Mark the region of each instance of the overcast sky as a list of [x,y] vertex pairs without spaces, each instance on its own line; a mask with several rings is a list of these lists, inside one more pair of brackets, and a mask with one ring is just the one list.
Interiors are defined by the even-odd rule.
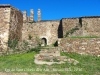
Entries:
[[41,10],[42,16],[42,20],[58,20],[64,18],[74,17],[89,16],[100,16],[100,0],[0,0],[0,4],[10,4],[15,7],[21,10],[22,11],[27,10],[28,14],[29,17],[30,13],[30,9],[34,9],[35,16],[35,20],[37,20],[37,11],[39,7]]

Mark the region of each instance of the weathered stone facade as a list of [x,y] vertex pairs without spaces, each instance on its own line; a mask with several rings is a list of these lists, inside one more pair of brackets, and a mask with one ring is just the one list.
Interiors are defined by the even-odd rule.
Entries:
[[[35,22],[33,21],[34,22],[29,22],[31,21],[27,19],[23,24],[24,25],[23,28],[23,34],[24,34],[23,38],[24,40],[29,38],[28,37],[29,35],[33,35],[31,36],[40,38],[43,36],[49,41],[46,42],[48,42],[47,44],[49,45],[54,43],[54,42],[58,40],[58,38],[64,38],[70,36],[100,36],[100,25],[99,27],[100,23],[100,17],[98,16],[83,17],[73,18],[64,18],[60,20],[56,21],[44,21],[39,18],[41,18],[40,14],[41,16],[40,8],[38,11],[38,22],[33,23]],[[25,14],[25,11],[23,17],[24,15],[26,20],[26,18],[27,17],[28,18],[30,17],[28,17]],[[32,17],[32,14],[31,15]]]
[[58,39],[58,27],[60,23],[60,21],[43,21],[39,22],[33,23],[28,23],[28,22],[23,24],[23,32],[22,30],[23,36],[23,40],[29,40],[29,36],[33,37],[30,39],[33,41],[37,40],[36,39],[36,38],[40,38],[41,39],[45,38],[47,43],[47,45],[49,45],[55,43]]
[[83,35],[86,36],[90,36],[88,35],[93,36],[100,36],[100,17],[83,17],[82,19],[82,23]]
[[22,32],[23,18],[22,13],[17,9],[9,5],[0,5],[0,51],[5,52],[7,51],[7,47],[8,43],[7,45],[9,38],[11,40],[16,39],[21,40],[22,36],[21,30]]
[[[5,6],[0,6],[0,51],[4,51],[4,53],[7,49],[7,45],[9,34],[9,27],[10,23],[9,25],[10,19],[10,6],[8,4],[7,6],[3,5]],[[1,19],[1,17],[2,17],[2,18]]]
[[63,37],[65,37],[67,31],[68,32],[69,31],[76,26],[80,25],[79,24],[79,18],[67,18],[69,19],[65,18],[67,19],[62,19],[62,23],[63,31]]
[[23,15],[22,14],[20,10],[19,12],[19,10],[12,7],[11,6],[11,10],[10,15],[11,13],[10,18],[10,23],[9,34],[9,38],[10,40],[15,39],[22,40],[22,34],[23,20]]
[[[39,8],[37,12],[38,21],[35,21],[34,18],[34,12],[32,8],[30,11],[30,17],[27,16],[27,11],[24,11],[22,15],[21,11],[9,5],[0,5],[0,51],[5,51],[7,50],[7,46],[8,40],[12,40],[16,39],[21,40],[27,40],[33,42],[31,43],[35,45],[39,38],[42,42],[41,45],[44,46],[44,42],[47,45],[51,45],[55,43],[60,37],[62,41],[63,39],[63,38],[71,36],[96,36],[100,37],[100,16],[81,17],[77,18],[64,18],[60,20],[49,20],[51,21],[45,20],[41,20],[41,11]],[[81,39],[77,40],[76,38],[73,42],[73,39],[69,39],[72,41],[72,45],[75,41],[80,43],[77,45],[80,46],[82,44],[78,41],[83,41],[87,43],[88,48],[82,48],[85,49],[85,54],[88,51],[90,51],[89,53],[91,54],[91,52],[92,51],[90,46],[88,46],[90,42],[89,43],[90,39]],[[64,47],[64,49],[66,49],[65,42],[69,42],[68,39],[65,39],[64,42],[60,46]],[[98,49],[100,49],[99,45],[95,43],[96,44],[91,44],[92,47],[98,46]],[[96,40],[94,39],[93,38],[94,42],[98,42],[99,41],[99,37],[98,40],[96,37]],[[74,45],[67,48],[71,48],[73,52],[73,46],[76,46],[76,44]],[[76,50],[74,51],[78,51],[80,50],[75,47]],[[98,54],[99,52],[99,50],[97,50]],[[93,48],[95,50],[96,52],[95,48]],[[93,54],[95,54],[94,52]]]
[[73,30],[75,31],[71,34],[68,35],[71,36],[100,36],[100,16],[91,16],[87,17],[83,17],[75,18],[70,18],[62,19],[63,35],[63,38],[65,36],[67,32],[71,30],[77,26],[79,29],[77,30]]
[[62,38],[64,39],[59,39],[58,43],[60,48],[65,52],[73,52],[81,54],[87,54],[96,55],[100,55],[100,38]]

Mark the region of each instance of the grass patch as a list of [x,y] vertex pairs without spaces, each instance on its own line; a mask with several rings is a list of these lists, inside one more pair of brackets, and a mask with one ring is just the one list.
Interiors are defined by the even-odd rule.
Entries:
[[46,59],[43,61],[50,62],[50,59]]
[[70,36],[70,38],[100,38],[100,36]]
[[65,64],[55,64],[48,66],[50,65],[36,65],[34,62],[34,55],[38,54],[36,53],[38,52],[30,52],[28,53],[20,54],[5,56],[0,56],[0,71],[6,72],[4,71],[7,70],[5,71],[9,70],[8,71],[10,70],[12,72],[26,72],[31,74],[31,73],[46,74],[54,74],[69,75],[82,75],[80,74],[85,75],[93,75],[97,73],[100,73],[100,57],[92,56],[89,55],[85,56],[87,55],[82,55],[74,53],[61,53],[61,55],[65,56],[78,60],[80,63],[76,65],[70,64],[66,62]]
[[28,51],[27,52],[27,53],[32,52],[40,53],[38,52],[40,51],[42,47],[35,47],[37,48],[32,48]]
[[55,62],[60,62],[60,60],[59,60],[55,58],[55,59],[52,60]]

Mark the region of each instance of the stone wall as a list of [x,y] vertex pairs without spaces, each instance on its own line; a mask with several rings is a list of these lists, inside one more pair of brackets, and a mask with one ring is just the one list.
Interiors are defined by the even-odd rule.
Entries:
[[68,36],[100,36],[100,17],[98,16],[92,16],[94,17],[91,16],[89,17],[83,17],[72,19],[63,19],[62,21],[63,29],[63,33],[65,36],[66,32],[68,32],[69,31],[76,26],[80,27],[78,28],[80,29],[73,32],[73,33]]
[[100,36],[100,17],[87,17],[85,18],[86,17],[82,18],[82,23],[83,35],[86,36]]
[[11,39],[11,40],[15,39],[19,39],[20,40],[22,36],[21,32],[22,30],[23,20],[22,13],[17,9],[9,5],[0,5],[0,52],[3,53],[1,52],[6,52],[7,50],[8,44],[8,40]]
[[9,25],[10,21],[10,10],[11,12],[10,7],[9,5],[5,6],[0,6],[0,52],[6,52],[7,48],[7,44],[9,35],[9,27],[10,23]]
[[23,25],[23,29],[22,34],[23,32],[22,36],[23,34],[23,40],[29,40],[29,36],[32,36],[32,40],[31,38],[32,41],[36,40],[36,38],[43,39],[41,38],[45,38],[47,41],[47,45],[49,45],[55,43],[58,39],[58,27],[60,23],[60,21],[39,21],[41,22],[31,23],[24,23]]
[[59,39],[58,44],[59,42],[59,46],[63,51],[68,52],[73,52],[81,54],[87,54],[96,55],[100,55],[100,38],[61,38],[63,39]]
[[63,37],[65,37],[67,31],[68,32],[69,31],[76,26],[80,25],[79,24],[79,19],[77,18],[65,18],[67,19],[62,19],[62,23],[63,31]]
[[11,13],[10,18],[10,25],[9,34],[9,38],[10,40],[15,39],[21,40],[22,38],[22,34],[23,20],[23,16],[20,10],[18,10],[15,8],[11,7],[11,11],[10,15]]

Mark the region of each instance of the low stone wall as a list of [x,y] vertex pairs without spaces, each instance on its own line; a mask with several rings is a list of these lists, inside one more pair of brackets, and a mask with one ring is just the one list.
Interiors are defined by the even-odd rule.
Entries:
[[58,42],[59,47],[65,52],[73,52],[81,54],[87,54],[96,55],[100,55],[100,38],[61,38],[63,39],[59,39]]

